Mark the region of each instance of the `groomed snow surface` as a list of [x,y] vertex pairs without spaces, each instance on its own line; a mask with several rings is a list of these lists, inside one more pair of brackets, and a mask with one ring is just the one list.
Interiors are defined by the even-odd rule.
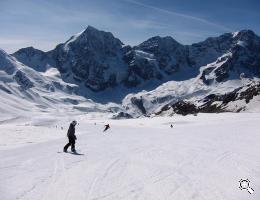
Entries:
[[[109,200],[189,200],[193,199],[204,200],[260,200],[260,138],[259,125],[260,113],[242,113],[238,114],[226,113],[224,114],[200,114],[196,116],[176,116],[169,118],[145,118],[126,120],[110,120],[100,117],[96,119],[88,115],[80,115],[69,118],[50,116],[44,116],[35,118],[13,118],[5,119],[1,116],[0,123],[1,132],[0,139],[0,200],[7,200]],[[73,118],[79,122],[76,129],[78,139],[76,145],[79,155],[68,153],[61,153],[63,147],[67,141],[66,134],[69,123]],[[249,179],[251,186],[254,190],[253,195],[239,189],[239,179]],[[108,122],[112,128],[106,132],[103,132],[103,126]],[[169,128],[172,123],[174,128]]]

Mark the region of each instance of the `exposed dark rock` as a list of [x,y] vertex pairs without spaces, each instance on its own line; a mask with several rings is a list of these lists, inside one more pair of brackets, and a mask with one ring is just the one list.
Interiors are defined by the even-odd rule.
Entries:
[[22,89],[26,89],[25,90],[30,88],[34,86],[34,85],[26,75],[25,73],[19,70],[15,73],[14,78],[19,85],[20,85]]
[[132,97],[131,100],[132,104],[136,106],[137,106],[137,107],[142,113],[142,114],[146,115],[147,114],[146,110],[143,105],[143,99],[141,98],[139,99],[135,97]]
[[245,99],[246,103],[249,103],[252,98],[253,100],[253,97],[259,95],[260,93],[260,83],[257,84],[253,86],[250,86],[249,88],[244,91],[241,92],[239,96],[239,99]]
[[115,119],[129,119],[134,118],[129,114],[124,112],[120,112],[118,113],[111,118]]
[[180,100],[182,101],[179,101],[171,105],[167,105],[162,108],[160,112],[159,112],[155,114],[159,115],[164,111],[168,111],[166,110],[172,109],[172,112],[177,114],[184,115],[184,116],[190,114],[195,114],[199,112],[199,110],[193,103],[186,101]]
[[231,112],[231,111],[238,112],[244,110],[244,106],[240,107],[239,107],[235,110],[230,110],[228,106],[228,104],[234,102],[238,100],[245,100],[246,103],[249,103],[253,98],[254,97],[260,94],[260,82],[251,82],[253,83],[247,85],[243,87],[240,87],[231,92],[222,95],[212,94],[209,95],[198,101],[203,103],[202,105],[198,106],[196,106],[196,102],[192,102],[181,100],[177,102],[172,104],[168,104],[162,107],[160,111],[155,114],[160,116],[163,112],[168,111],[169,111],[171,108],[173,113],[184,115],[190,114],[201,113],[210,113]]

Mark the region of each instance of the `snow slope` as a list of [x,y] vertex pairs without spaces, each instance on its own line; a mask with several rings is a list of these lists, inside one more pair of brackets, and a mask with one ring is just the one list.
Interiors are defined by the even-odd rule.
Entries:
[[[138,199],[142,200],[179,199],[186,200],[197,199],[218,200],[222,199],[235,200],[260,200],[260,169],[259,144],[260,136],[258,132],[259,114],[233,113],[224,114],[200,114],[196,117],[192,116],[168,118],[147,118],[116,121],[112,120],[108,121],[103,117],[93,118],[93,116],[80,115],[67,117],[55,116],[50,121],[44,116],[33,120],[21,119],[15,122],[11,120],[1,122],[1,133],[0,148],[0,189],[1,199],[6,200],[18,199],[23,200],[55,200],[59,199],[96,200],[126,200]],[[76,147],[81,155],[75,155],[68,153],[59,153],[67,141],[65,136],[68,123],[73,118],[80,122],[76,128],[78,135]],[[251,186],[255,191],[252,195],[239,189],[239,181],[242,178],[251,180]],[[110,123],[112,129],[107,132],[102,132],[104,123]],[[60,130],[61,126],[65,126],[66,130]],[[170,128],[171,123],[174,127]]]
[[224,94],[230,92],[243,85],[247,83],[245,79],[244,82],[240,80],[232,80],[221,83],[211,84],[213,85],[208,85],[204,84],[202,80],[199,77],[188,80],[182,81],[170,81],[165,83],[161,85],[155,89],[150,91],[144,91],[137,93],[132,93],[126,96],[123,100],[122,104],[128,113],[135,117],[137,117],[143,114],[137,104],[132,99],[137,99],[142,100],[142,104],[145,110],[147,116],[155,113],[168,103],[172,103],[177,102],[181,100],[189,100],[195,103],[199,100],[202,99],[211,94]]
[[4,51],[0,49],[0,112],[0,119],[16,118],[17,116],[27,117],[31,117],[32,113],[39,113],[37,114],[46,113],[66,113],[66,115],[71,112],[75,113],[98,112],[109,112],[109,109],[117,108],[121,107],[113,103],[101,104],[96,103],[77,94],[79,87],[76,85],[64,82],[61,78],[60,72],[55,68],[50,68],[43,72],[37,71],[19,62],[13,57],[9,55]]

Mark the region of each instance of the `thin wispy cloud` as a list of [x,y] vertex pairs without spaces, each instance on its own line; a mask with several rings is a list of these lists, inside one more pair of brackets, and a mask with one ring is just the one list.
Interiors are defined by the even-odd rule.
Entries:
[[183,18],[190,20],[196,21],[202,23],[219,28],[220,29],[226,31],[231,31],[233,30],[225,26],[221,25],[218,24],[205,19],[194,16],[188,15],[183,13],[172,11],[165,9],[161,8],[146,4],[133,0],[121,0],[138,6],[140,6],[157,11],[165,14],[177,16]]
[[151,20],[133,19],[127,21],[128,26],[130,26],[137,29],[165,29],[169,28],[169,25],[161,23],[156,22]]

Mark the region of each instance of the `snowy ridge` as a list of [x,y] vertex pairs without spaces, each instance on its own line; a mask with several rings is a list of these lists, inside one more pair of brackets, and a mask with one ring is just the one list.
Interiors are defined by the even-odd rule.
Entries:
[[58,112],[76,112],[74,113],[90,112],[109,112],[109,108],[119,107],[113,104],[101,105],[96,103],[91,100],[82,97],[76,94],[79,86],[62,81],[60,73],[56,68],[51,68],[44,72],[39,72],[20,63],[14,58],[1,50],[0,53],[0,94],[1,101],[0,106],[4,116],[17,116],[17,112],[21,116],[30,116],[34,112],[43,112],[47,113]]
[[[198,78],[194,78],[186,81],[178,82],[174,81],[170,81],[160,86],[154,90],[148,92],[146,91],[140,92],[136,94],[130,94],[125,97],[122,104],[126,111],[128,113],[135,117],[141,116],[142,115],[146,115],[150,116],[160,111],[163,107],[167,105],[176,103],[180,101],[187,100],[195,103],[197,106],[201,100],[212,94],[223,95],[227,93],[231,92],[238,88],[238,87],[243,86],[243,82],[240,80],[233,80],[218,84],[218,83],[210,85],[205,85],[202,80]],[[140,110],[140,106],[144,108]]]
[[55,61],[49,56],[47,52],[44,52],[40,50],[36,49],[32,47],[26,47],[28,48],[23,48],[19,50],[13,54],[11,55],[13,56],[22,63],[27,66],[37,71],[42,72],[46,71],[46,70],[55,65]]
[[[174,40],[172,37],[153,37],[136,46],[132,47],[124,44],[111,33],[98,30],[93,27],[88,26],[85,30],[73,36],[66,42],[58,45],[55,49],[46,53],[30,49],[22,49],[12,55],[25,64],[36,69],[42,64],[44,70],[50,66],[57,68],[61,72],[63,81],[84,85],[87,88],[93,91],[98,92],[117,87],[121,85],[131,88],[141,87],[146,83],[150,81],[158,81],[162,83],[171,80],[181,81],[196,77],[200,72],[200,68],[210,63],[216,62],[224,55],[231,53],[233,55],[226,64],[227,65],[215,70],[216,72],[215,81],[220,82],[227,80],[236,76],[234,71],[249,71],[245,74],[251,78],[260,75],[255,73],[250,73],[256,69],[246,69],[253,64],[257,68],[259,62],[258,53],[260,50],[260,38],[253,32],[249,30],[240,30],[237,34],[227,33],[217,37],[209,38],[202,42],[190,45],[183,45]],[[33,61],[38,57],[39,63],[35,62],[35,67]],[[229,66],[229,62],[234,63],[233,67]]]
[[79,36],[86,30],[84,30],[80,32],[71,37],[66,43],[65,41],[64,47],[63,47],[65,51],[69,51],[69,44],[73,42],[79,38]]
[[[120,116],[136,117],[146,115],[152,115],[159,112],[168,105],[188,100],[191,104],[198,105],[209,95],[222,95],[233,92],[241,86],[248,87],[244,82],[257,81],[260,76],[260,38],[253,31],[243,30],[236,33],[227,33],[217,37],[211,37],[202,42],[190,45],[182,45],[170,37],[153,37],[134,47],[125,45],[118,39],[114,37],[112,33],[98,30],[89,25],[85,30],[73,36],[64,43],[57,45],[55,49],[48,52],[44,52],[31,48],[24,48],[13,54],[21,63],[17,65],[21,70],[17,75],[11,74],[16,70],[10,64],[15,59],[9,56],[9,65],[2,65],[11,72],[10,81],[16,80],[19,85],[25,89],[24,93],[37,89],[46,95],[60,93],[73,96],[72,100],[64,100],[73,104],[72,107],[87,111],[96,109],[83,108],[76,104],[85,100],[103,103],[98,105],[108,112],[116,113],[115,117]],[[235,111],[242,110],[247,106],[241,104],[238,109],[228,109]],[[3,75],[2,80],[8,80],[8,75]],[[2,90],[8,91],[7,86],[1,86]],[[56,98],[53,102],[60,102]],[[48,101],[53,97],[47,97]],[[112,107],[108,106],[111,102]]]

